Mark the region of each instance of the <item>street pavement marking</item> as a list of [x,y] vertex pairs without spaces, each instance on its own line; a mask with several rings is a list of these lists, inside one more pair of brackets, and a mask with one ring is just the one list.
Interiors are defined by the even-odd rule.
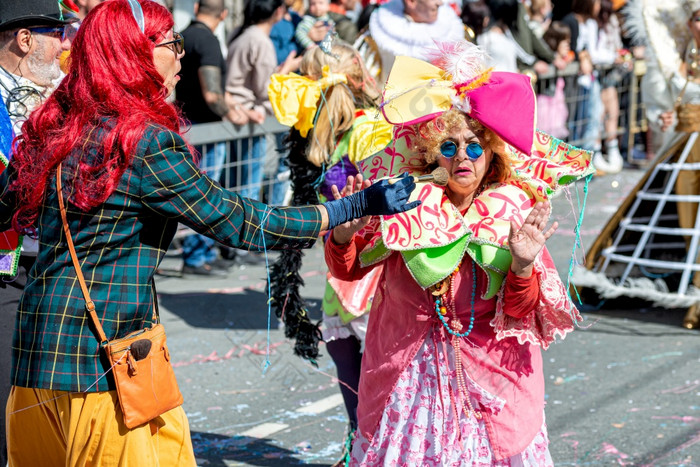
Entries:
[[335,394],[300,408],[296,410],[296,412],[306,414],[319,414],[325,411],[335,407],[343,403],[343,399],[341,394]]
[[269,423],[264,423],[257,426],[240,434],[240,436],[244,436],[256,438],[265,438],[275,433],[284,430],[290,426],[286,424],[275,423],[267,422]]
[[[317,401],[306,406],[296,409],[296,413],[316,415],[343,404],[343,399],[341,394],[336,394]],[[289,428],[289,425],[280,423],[267,422],[256,426],[240,434],[242,436],[261,439],[283,430]]]

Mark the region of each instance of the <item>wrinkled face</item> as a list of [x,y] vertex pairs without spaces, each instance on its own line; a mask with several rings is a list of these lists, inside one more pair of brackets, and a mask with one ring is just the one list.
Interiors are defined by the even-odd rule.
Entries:
[[[445,168],[448,172],[449,178],[446,192],[451,201],[461,209],[469,206],[460,206],[459,200],[463,197],[473,195],[481,184],[489,168],[493,155],[492,151],[473,133],[466,122],[462,122],[461,124],[452,128],[440,144],[447,149],[451,141],[457,148],[453,157],[446,157],[440,153],[437,161],[439,166]],[[484,151],[477,156],[478,151],[476,146],[468,147],[471,143],[477,143]]]
[[181,68],[180,59],[184,56],[184,52],[178,54],[176,44],[158,45],[174,40],[173,30],[167,32],[162,34],[162,39],[154,48],[153,53],[153,57],[155,68],[163,79],[164,85],[167,90],[167,95],[171,95],[180,78],[178,74]]
[[63,37],[63,28],[54,28],[54,31],[42,32],[52,28],[30,28],[19,30],[17,35],[30,33],[29,41],[30,47],[28,52],[24,59],[26,62],[26,77],[39,86],[51,86],[53,82],[61,76],[60,64],[59,59],[62,52],[70,48],[70,42]]
[[329,12],[330,0],[309,0],[309,12],[312,16],[319,17],[324,15]]
[[438,8],[443,4],[442,0],[405,0],[405,13],[418,23],[433,23],[437,21],[438,13]]

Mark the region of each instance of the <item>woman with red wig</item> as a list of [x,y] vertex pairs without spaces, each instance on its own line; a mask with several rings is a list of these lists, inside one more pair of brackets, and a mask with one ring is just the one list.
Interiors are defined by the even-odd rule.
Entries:
[[38,230],[40,249],[19,305],[13,343],[12,389],[6,410],[10,465],[195,465],[187,418],[180,406],[130,430],[124,423],[111,370],[86,311],[86,305],[71,258],[58,201],[65,200],[67,228],[72,236],[78,260],[107,341],[151,326],[154,307],[153,276],[180,222],[231,247],[258,250],[309,247],[322,231],[359,216],[405,211],[419,203],[405,203],[415,184],[409,176],[392,185],[385,181],[354,195],[317,206],[289,208],[270,207],[228,192],[200,172],[187,144],[180,135],[181,116],[166,100],[177,83],[183,49],[182,38],[172,31],[173,20],[168,10],[154,2],[143,0],[110,0],[96,7],[85,19],[72,45],[70,71],[54,93],[25,123],[11,166],[0,175],[0,231],[12,225],[19,231]]

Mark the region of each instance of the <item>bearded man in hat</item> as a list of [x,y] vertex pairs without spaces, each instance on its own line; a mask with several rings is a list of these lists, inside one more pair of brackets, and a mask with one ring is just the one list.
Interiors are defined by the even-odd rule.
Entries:
[[[60,79],[59,55],[70,46],[65,38],[64,28],[72,19],[64,18],[57,0],[33,0],[28,2],[6,1],[0,3],[0,172],[10,163],[12,154],[12,140],[21,130],[22,125],[29,115],[50,93]],[[15,232],[0,232],[0,284],[2,288],[0,304],[0,403],[3,409],[0,413],[0,467],[7,463],[5,431],[5,405],[10,389],[11,345],[16,311],[23,286],[36,254],[38,245],[30,238],[21,239]]]

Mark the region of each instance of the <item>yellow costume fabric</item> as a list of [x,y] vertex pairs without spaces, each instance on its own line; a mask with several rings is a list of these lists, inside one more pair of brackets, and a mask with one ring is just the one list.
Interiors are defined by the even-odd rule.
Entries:
[[367,159],[388,146],[392,139],[393,125],[387,123],[379,113],[375,109],[361,111],[363,116],[357,116],[352,128],[351,134],[347,149],[347,154],[351,162],[356,166],[363,160]]
[[383,110],[386,120],[394,124],[412,122],[431,114],[440,113],[448,110],[452,107],[456,92],[450,76],[440,68],[421,60],[410,57],[400,56],[396,60],[392,68],[390,78],[385,85]]
[[292,73],[284,75],[278,74],[272,74],[268,88],[268,93],[271,105],[276,117],[281,124],[296,128],[302,137],[306,137],[309,131],[313,126],[321,91],[331,86],[342,83],[347,83],[347,77],[343,74],[331,73],[326,65],[322,71],[322,76],[318,81]]
[[108,467],[147,466],[196,466],[188,422],[183,408],[179,407],[169,411],[147,424],[131,430],[125,427],[115,391],[91,393],[73,393],[13,386],[6,409],[8,455],[10,467],[40,466],[103,466]]

